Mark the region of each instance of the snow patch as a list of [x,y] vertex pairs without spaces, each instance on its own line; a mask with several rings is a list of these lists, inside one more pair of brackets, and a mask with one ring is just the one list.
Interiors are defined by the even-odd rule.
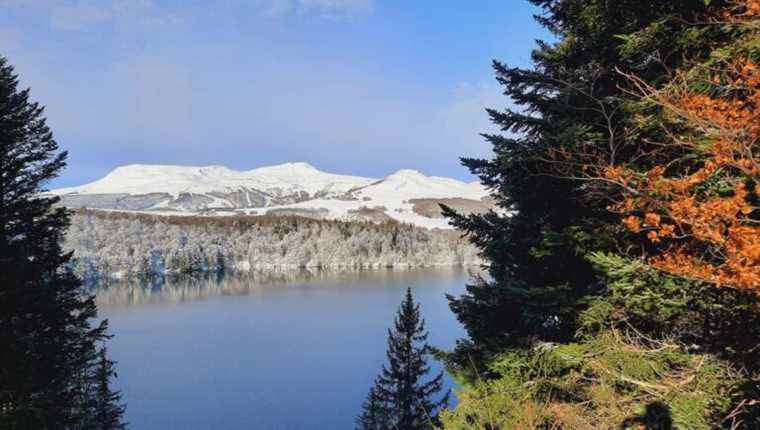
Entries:
[[[82,186],[54,190],[50,193],[61,196],[111,194],[137,196],[158,193],[170,194],[174,200],[183,194],[198,194],[212,202],[194,210],[171,206],[171,201],[165,200],[144,211],[166,214],[196,214],[208,208],[217,208],[215,215],[231,215],[236,211],[252,214],[281,209],[326,210],[328,219],[355,219],[356,212],[366,208],[380,210],[394,220],[428,228],[451,229],[446,219],[425,217],[413,211],[412,199],[443,199],[460,198],[480,201],[489,195],[489,191],[477,181],[468,183],[445,177],[427,176],[420,171],[408,169],[400,170],[381,179],[326,173],[305,162],[294,162],[243,171],[236,171],[223,166],[184,166],[132,164],[116,168],[102,179]],[[265,196],[259,207],[252,205],[251,194]],[[230,196],[237,192],[244,192],[245,198],[236,200]]]

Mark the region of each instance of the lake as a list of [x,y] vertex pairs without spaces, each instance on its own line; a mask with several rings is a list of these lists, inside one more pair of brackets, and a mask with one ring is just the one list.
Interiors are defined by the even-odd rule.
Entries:
[[151,286],[113,285],[97,295],[101,316],[110,319],[110,332],[115,336],[109,343],[110,357],[116,361],[119,378],[116,383],[127,406],[126,419],[134,429],[352,429],[367,392],[385,360],[386,336],[407,286],[412,287],[416,300],[420,302],[432,345],[449,349],[464,333],[448,306],[444,294],[460,294],[470,276],[460,268],[400,271],[386,270],[337,274],[323,273],[291,273],[239,277],[215,277],[179,280]]

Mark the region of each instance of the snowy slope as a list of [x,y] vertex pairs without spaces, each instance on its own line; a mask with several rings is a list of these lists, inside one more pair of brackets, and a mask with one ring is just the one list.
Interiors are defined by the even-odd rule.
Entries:
[[194,167],[190,166],[142,165],[130,165],[118,167],[102,179],[83,186],[54,190],[54,194],[134,194],[165,193],[175,196],[185,193],[201,193],[234,191],[251,189],[278,194],[303,191],[309,194],[314,194],[320,191],[337,192],[341,193],[371,183],[374,179],[324,173],[306,163],[287,163],[280,165],[260,168],[248,171],[235,171],[222,166]]
[[490,209],[487,190],[478,183],[467,183],[448,178],[427,176],[415,170],[401,170],[381,179],[332,174],[321,171],[306,163],[287,163],[248,171],[235,171],[222,166],[193,167],[185,166],[130,165],[117,168],[100,180],[80,186],[50,191],[62,198],[62,204],[73,208],[84,207],[100,209],[175,214],[227,215],[236,213],[308,216],[331,219],[382,221],[392,219],[430,228],[450,228],[437,211],[437,203],[442,203],[471,212]]
[[406,199],[429,198],[448,198],[465,197],[479,200],[487,195],[486,191],[478,182],[466,183],[449,178],[426,176],[417,170],[400,170],[383,179],[356,190],[354,194],[360,197],[369,197],[378,200],[393,200],[402,197]]

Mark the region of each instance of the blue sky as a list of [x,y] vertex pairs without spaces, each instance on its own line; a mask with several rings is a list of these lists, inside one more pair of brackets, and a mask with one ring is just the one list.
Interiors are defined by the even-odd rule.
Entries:
[[471,179],[459,162],[459,156],[488,156],[489,149],[477,133],[492,130],[483,108],[509,106],[493,79],[489,61],[495,57],[512,65],[528,65],[535,38],[550,38],[531,18],[536,11],[527,1],[320,0],[0,0],[0,52],[8,57],[35,99],[47,106],[47,118],[61,146],[70,152],[69,168],[52,186],[76,185],[102,177],[115,166],[132,163],[206,165],[219,164],[240,170],[289,161],[306,161],[323,170],[379,177],[402,168],[414,168],[429,174]]

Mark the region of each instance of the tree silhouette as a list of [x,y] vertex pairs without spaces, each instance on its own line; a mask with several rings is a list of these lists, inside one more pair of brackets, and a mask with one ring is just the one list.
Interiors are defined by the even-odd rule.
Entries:
[[67,268],[71,255],[63,252],[60,244],[69,222],[69,212],[55,206],[58,198],[42,196],[45,183],[56,176],[65,165],[66,152],[60,152],[43,115],[44,108],[30,99],[28,89],[18,90],[18,77],[6,59],[0,58],[0,428],[23,429],[57,429],[80,428],[88,413],[88,376],[96,362],[97,344],[106,339],[106,321],[94,327],[90,324],[97,314],[93,297],[85,292],[80,281]]
[[435,396],[443,390],[443,372],[426,382],[422,379],[431,371],[426,359],[432,349],[426,342],[428,335],[424,327],[424,321],[420,317],[420,306],[414,302],[411,289],[409,288],[396,316],[393,328],[389,329],[387,354],[388,362],[383,368],[370,392],[362,415],[359,420],[359,429],[395,429],[408,430],[433,428],[438,422],[438,411],[448,405],[450,392],[446,392],[440,400],[433,400]]

